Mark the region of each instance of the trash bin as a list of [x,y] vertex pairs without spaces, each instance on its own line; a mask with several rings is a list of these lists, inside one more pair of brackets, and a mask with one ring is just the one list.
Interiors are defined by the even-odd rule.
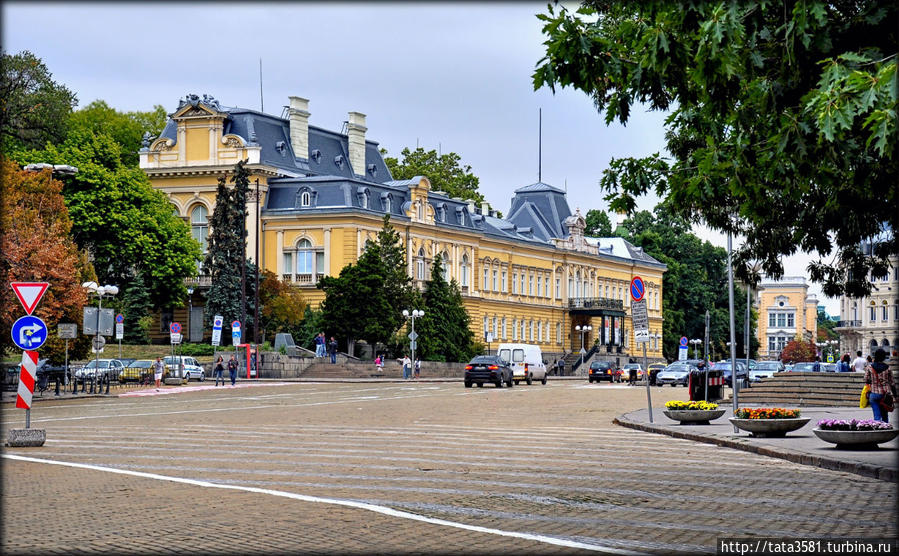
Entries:
[[719,400],[723,397],[721,391],[723,381],[721,370],[711,370],[707,371],[698,370],[690,371],[688,387],[690,399],[692,401],[700,401],[706,399],[706,385],[705,380],[708,376],[708,401]]

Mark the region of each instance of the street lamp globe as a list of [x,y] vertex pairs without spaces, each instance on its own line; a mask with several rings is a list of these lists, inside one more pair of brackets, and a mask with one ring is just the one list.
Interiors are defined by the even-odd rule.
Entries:
[[402,315],[407,318],[411,315],[410,314],[408,310],[404,309],[402,312]]

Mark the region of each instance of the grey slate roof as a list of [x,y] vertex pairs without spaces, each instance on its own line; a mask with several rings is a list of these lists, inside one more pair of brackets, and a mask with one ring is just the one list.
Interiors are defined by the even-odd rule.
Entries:
[[[348,140],[346,135],[309,125],[309,153],[294,153],[289,134],[289,120],[249,109],[222,106],[214,100],[214,109],[227,113],[223,133],[242,136],[247,142],[261,146],[261,162],[284,171],[284,177],[269,180],[269,193],[262,211],[263,215],[339,212],[363,212],[385,215],[388,200],[392,219],[409,221],[405,213],[410,205],[409,186],[419,182],[421,177],[394,181],[379,151],[377,142],[366,139],[366,167],[362,176],[356,176],[349,163]],[[571,214],[564,191],[542,181],[516,189],[508,216],[504,219],[469,211],[467,201],[452,198],[442,192],[430,191],[428,199],[435,212],[435,227],[451,229],[468,229],[488,236],[520,242],[549,246],[554,238],[565,239],[569,234],[564,222]],[[638,261],[652,265],[665,266],[621,238],[585,238],[600,248],[600,257],[613,257]],[[160,136],[177,141],[177,123],[170,118]],[[310,206],[301,206],[303,192],[310,193]],[[368,207],[362,206],[367,196]]]

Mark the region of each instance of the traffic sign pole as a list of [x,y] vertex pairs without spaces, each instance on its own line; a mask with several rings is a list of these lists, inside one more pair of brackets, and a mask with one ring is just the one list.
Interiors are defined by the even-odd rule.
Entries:
[[645,290],[645,285],[642,279],[638,276],[634,276],[631,281],[629,290],[632,299],[631,310],[632,321],[634,328],[635,338],[635,342],[642,343],[643,355],[643,368],[644,378],[646,385],[649,421],[653,424],[653,419],[650,382],[649,383],[646,343],[649,339],[648,317],[644,300]]

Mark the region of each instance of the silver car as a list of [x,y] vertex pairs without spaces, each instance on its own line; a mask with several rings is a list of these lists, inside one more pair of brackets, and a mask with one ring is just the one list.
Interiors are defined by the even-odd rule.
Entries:
[[762,361],[757,364],[756,369],[750,369],[749,374],[749,378],[751,382],[759,382],[764,378],[771,378],[776,373],[785,371],[785,367],[783,363],[779,361]]
[[[205,370],[194,357],[187,356],[167,356],[163,358],[164,363],[170,368],[173,376],[180,376],[188,380],[194,379],[200,381],[205,381]],[[183,367],[183,374],[181,370]]]
[[676,362],[671,364],[663,370],[658,373],[656,377],[656,384],[661,385],[669,384],[674,387],[679,384],[686,387],[689,383],[689,375],[691,371],[699,370],[695,366],[680,362]]
[[117,359],[96,359],[90,361],[81,368],[75,371],[75,378],[79,380],[103,377],[108,374],[110,381],[118,380],[119,375],[124,369],[124,365]]

